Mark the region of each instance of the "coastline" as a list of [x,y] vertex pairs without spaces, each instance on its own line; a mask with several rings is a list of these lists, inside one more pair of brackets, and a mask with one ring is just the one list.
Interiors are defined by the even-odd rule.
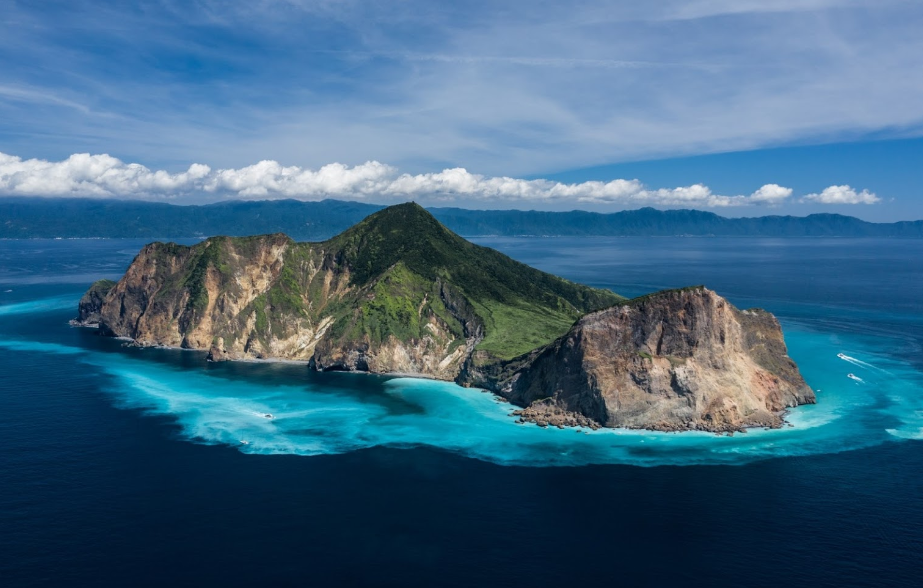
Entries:
[[[689,432],[708,433],[720,436],[732,436],[736,433],[746,434],[749,429],[776,430],[795,426],[784,418],[789,412],[788,408],[780,413],[781,423],[774,427],[758,424],[749,425],[723,430],[711,430],[694,427],[681,428],[671,427],[607,427],[576,413],[571,413],[543,403],[537,403],[524,407],[512,404],[508,399],[486,388],[473,388],[491,395],[498,404],[508,404],[516,408],[507,415],[518,425],[530,423],[542,428],[572,429],[578,432],[605,431],[645,431],[680,434]],[[338,373],[395,378],[406,378],[451,383],[463,388],[472,389],[462,386],[453,380],[443,380],[431,375],[408,372],[374,372],[358,370],[315,370],[311,366],[311,360],[280,358],[235,357],[218,360],[207,359],[207,363],[217,363],[228,362],[302,365],[320,373]],[[132,347],[198,352],[208,354],[208,350],[160,344],[146,344],[127,337],[111,337],[122,342],[125,346]],[[82,323],[72,319],[68,324],[73,327],[99,329],[98,323]]]

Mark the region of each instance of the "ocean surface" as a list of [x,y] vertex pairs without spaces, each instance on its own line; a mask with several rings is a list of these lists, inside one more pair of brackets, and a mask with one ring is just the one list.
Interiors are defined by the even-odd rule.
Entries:
[[779,316],[791,354],[818,395],[818,404],[792,410],[787,428],[726,436],[607,430],[590,432],[517,425],[508,406],[486,393],[439,382],[342,373],[316,374],[301,365],[274,363],[207,363],[201,352],[133,348],[67,324],[83,291],[95,278],[118,278],[144,242],[133,240],[37,240],[0,242],[0,586],[172,586],[203,585],[553,586],[587,584],[639,586],[923,586],[923,240],[679,238],[475,238],[543,271],[633,296],[668,287],[705,284],[742,308],[760,306]]

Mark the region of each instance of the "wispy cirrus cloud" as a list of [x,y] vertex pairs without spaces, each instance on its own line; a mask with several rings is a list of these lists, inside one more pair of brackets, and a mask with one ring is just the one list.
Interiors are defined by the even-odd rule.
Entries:
[[[669,0],[653,3],[582,0],[566,4],[464,0],[455,3],[264,0],[260,2],[142,0],[132,3],[103,3],[74,0],[49,11],[29,3],[13,3],[0,21],[0,88],[29,89],[41,105],[9,95],[0,102],[0,139],[5,150],[56,158],[74,151],[104,151],[165,165],[207,157],[222,167],[239,167],[262,158],[303,162],[317,168],[330,161],[388,161],[417,173],[461,166],[495,175],[539,174],[628,160],[729,151],[885,133],[919,135],[923,126],[923,77],[912,74],[923,69],[923,4],[886,0]],[[101,111],[118,118],[118,125],[100,119]]]
[[[238,168],[215,169],[196,162],[178,174],[152,169],[137,163],[127,163],[108,155],[75,154],[61,161],[26,159],[0,153],[0,195],[73,197],[201,200],[293,198],[307,200],[330,198],[383,202],[413,199],[425,202],[497,202],[530,204],[564,202],[634,206],[717,208],[741,206],[776,206],[792,198],[792,189],[775,184],[766,184],[748,195],[722,195],[701,184],[671,188],[650,188],[635,179],[566,183],[540,179],[488,176],[472,173],[463,168],[453,168],[434,173],[412,174],[402,173],[396,168],[373,160],[354,167],[332,162],[317,169],[288,166],[269,160]],[[822,204],[872,204],[880,200],[866,190],[857,193],[848,186],[831,186],[821,193],[805,196],[804,200]]]
[[50,91],[29,87],[24,87],[0,85],[0,101],[7,101],[30,104],[47,104],[61,106],[77,110],[83,113],[88,114],[91,110],[85,105],[59,96]]

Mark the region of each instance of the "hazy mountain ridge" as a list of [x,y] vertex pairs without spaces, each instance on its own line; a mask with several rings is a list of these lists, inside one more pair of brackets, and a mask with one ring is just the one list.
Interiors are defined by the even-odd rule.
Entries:
[[[53,199],[0,197],[0,238],[176,238],[284,233],[297,240],[324,240],[347,229],[384,206],[364,203],[329,200],[306,202],[294,200],[221,202],[215,204],[182,206],[164,203],[60,198]],[[676,235],[793,237],[814,236],[923,238],[923,220],[891,223],[872,223],[840,214],[815,214],[804,217],[776,216],[728,218],[700,210],[660,210],[649,208],[604,214],[581,211],[559,212],[504,210],[473,210],[454,208],[430,208],[429,212],[455,233],[468,236],[490,235],[507,236],[529,235],[552,236],[672,236]]]

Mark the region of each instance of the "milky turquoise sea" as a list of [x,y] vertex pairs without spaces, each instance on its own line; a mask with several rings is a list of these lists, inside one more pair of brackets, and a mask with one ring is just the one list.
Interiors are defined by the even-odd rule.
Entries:
[[[80,537],[93,543],[95,526],[120,525],[137,517],[137,496],[150,496],[149,508],[158,509],[159,493],[140,470],[147,467],[228,501],[226,476],[321,476],[330,468],[346,468],[330,491],[389,463],[389,489],[368,488],[390,494],[411,483],[388,504],[411,520],[428,507],[410,496],[433,483],[447,500],[460,500],[465,483],[442,484],[450,476],[506,479],[486,494],[506,505],[513,519],[527,478],[536,513],[560,508],[560,500],[575,500],[561,476],[600,478],[592,495],[607,487],[611,500],[670,471],[676,493],[688,491],[690,479],[724,480],[730,471],[750,472],[736,508],[778,500],[759,494],[768,468],[805,466],[796,476],[813,476],[811,462],[840,459],[835,485],[845,493],[850,479],[886,466],[889,472],[919,468],[923,434],[923,242],[916,240],[665,238],[479,238],[481,242],[539,268],[632,297],[665,287],[706,284],[742,308],[760,306],[779,316],[791,355],[818,396],[818,404],[791,410],[786,428],[723,436],[696,432],[680,434],[617,430],[588,431],[517,424],[509,406],[487,393],[435,381],[341,373],[316,374],[303,365],[278,363],[207,363],[202,352],[128,348],[91,330],[67,326],[82,291],[97,277],[118,278],[143,242],[126,240],[0,241],[0,430],[5,448],[0,463],[5,497],[1,499],[0,567],[23,585],[62,582],[121,583],[140,562],[145,536],[135,537],[130,557],[110,545],[136,566],[107,568],[78,545]],[[371,558],[424,557],[422,567],[392,573],[393,584],[428,584],[436,561],[444,568],[450,540],[405,530],[396,533],[415,546],[409,553],[394,545],[377,547]],[[200,506],[171,504],[172,515],[192,523],[179,546],[219,540],[198,517]],[[904,522],[923,521],[918,494],[922,473],[893,489]],[[613,518],[619,505],[599,502],[596,507],[572,505],[574,516],[591,517],[613,530],[615,544],[629,539]],[[441,524],[472,543],[504,541],[498,531],[485,532],[485,521]],[[903,561],[920,555],[920,536],[908,527],[878,561],[900,555]],[[86,518],[67,506],[77,479],[81,496],[104,514]],[[263,509],[283,517],[276,486],[254,488]],[[509,556],[522,558],[538,530],[526,521]],[[304,512],[302,504],[294,518],[330,530],[335,513]],[[871,562],[863,570],[887,584],[902,585],[899,564],[882,576]],[[848,516],[882,518],[860,502],[841,497]],[[498,553],[487,558],[497,566],[494,578],[510,579],[514,566]],[[65,575],[55,573],[44,548],[72,558]],[[669,513],[682,528],[682,510],[660,503],[652,517]],[[321,539],[306,532],[286,536],[308,549]],[[681,499],[692,510],[711,499],[694,492]],[[278,522],[248,522],[254,540]],[[207,465],[172,471],[178,455]],[[452,585],[484,572],[461,566]],[[132,465],[118,473],[108,469],[115,455]],[[225,464],[228,469],[204,479],[195,472]],[[706,571],[701,563],[681,572],[692,578]],[[569,566],[550,569],[547,579],[560,578]],[[176,580],[156,573],[140,583]],[[228,580],[251,578],[258,565]],[[94,484],[111,492],[113,483],[123,492],[93,493]],[[332,560],[319,564],[330,581]],[[295,576],[283,572],[275,580],[293,583]],[[760,532],[745,521],[736,521],[749,533]],[[641,572],[626,561],[628,577]],[[467,555],[470,566],[479,566],[477,555]],[[423,542],[435,551],[420,557]],[[786,517],[785,507],[775,504],[778,517]],[[865,576],[853,574],[839,585]]]

